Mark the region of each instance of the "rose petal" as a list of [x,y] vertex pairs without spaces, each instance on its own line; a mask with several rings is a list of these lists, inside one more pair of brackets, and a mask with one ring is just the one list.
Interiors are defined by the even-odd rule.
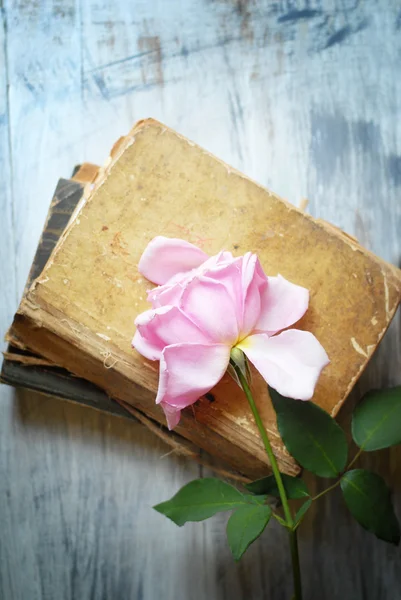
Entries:
[[165,283],[172,277],[178,273],[183,273],[199,266],[209,258],[207,254],[192,244],[183,240],[158,236],[153,239],[146,248],[139,261],[138,268],[141,274],[152,282],[160,285]]
[[261,310],[259,318],[255,326],[255,330],[265,332],[272,334],[288,327],[297,322],[305,313],[308,307],[309,299],[309,290],[288,281],[280,275],[276,277],[268,277],[268,283],[263,292],[261,298]]
[[260,316],[261,308],[261,298],[267,285],[267,277],[264,273],[258,258],[255,254],[248,253],[243,258],[242,275],[243,310],[241,332],[241,337],[247,336],[254,328]]
[[235,260],[230,252],[226,251],[221,251],[217,254],[210,257],[203,264],[201,269],[203,274],[212,270],[221,268],[228,264],[229,264]]
[[268,334],[258,334],[248,337],[238,345],[261,374],[268,384],[283,396],[303,400],[309,400],[313,395],[315,386],[321,371],[330,361],[324,349],[312,333],[294,329],[285,331],[280,334],[269,338]]
[[217,343],[223,343],[233,345],[238,338],[238,326],[235,307],[236,297],[232,298],[223,284],[206,277],[195,277],[187,286],[183,291],[180,304],[183,312],[189,316],[210,339]]
[[[198,267],[184,273],[180,272],[175,275],[171,278],[163,285],[159,286],[148,292],[148,301],[152,303],[153,308],[169,305],[179,306],[180,301],[183,289],[194,277],[202,275],[212,276],[213,277],[215,273],[220,274],[226,267],[231,265],[234,260],[230,252],[223,251],[209,258]],[[242,256],[241,258],[236,260],[242,260]]]
[[220,264],[231,262],[233,260],[234,260],[232,253],[229,251],[220,251],[220,252],[217,256],[217,263]]
[[166,418],[168,429],[171,430],[179,423],[181,415],[181,410],[177,409],[165,402],[161,402],[160,405],[164,412]]
[[208,269],[204,274],[208,279],[212,279],[224,285],[233,303],[238,326],[238,330],[241,330],[243,309],[242,294],[243,294],[241,277],[243,257],[238,257],[227,262],[225,261],[218,262],[213,269]]
[[173,306],[178,306],[179,304],[183,289],[183,286],[180,284],[175,284],[171,285],[167,283],[166,285],[158,286],[148,292],[147,299],[152,304],[153,308],[157,308],[168,305]]
[[182,312],[180,308],[172,306],[165,306],[154,310],[149,310],[139,315],[135,321],[139,335],[134,335],[133,345],[137,350],[147,358],[154,360],[160,360],[161,354],[164,347],[172,344],[183,343],[196,343],[205,344],[212,343],[212,340],[206,335]]
[[161,353],[162,349],[159,345],[156,345],[143,337],[137,329],[134,335],[131,345],[135,349],[142,355],[146,358],[150,360],[160,360]]
[[168,405],[174,409],[179,410],[194,403],[217,384],[224,374],[229,363],[230,347],[222,344],[207,345],[197,344],[176,344],[166,347],[163,351],[160,362],[160,371],[159,386],[156,403],[162,403],[164,407]]

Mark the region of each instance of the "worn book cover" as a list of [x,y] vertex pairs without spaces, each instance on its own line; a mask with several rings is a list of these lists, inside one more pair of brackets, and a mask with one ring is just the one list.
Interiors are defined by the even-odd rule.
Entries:
[[[103,390],[81,378],[73,376],[66,370],[56,366],[50,361],[25,349],[23,343],[10,331],[7,336],[9,345],[4,355],[0,377],[0,381],[7,384],[26,388],[48,394],[60,398],[69,400],[121,416],[132,417],[130,413],[119,404],[111,399]],[[34,279],[40,275],[51,253],[83,194],[84,184],[90,182],[96,174],[96,169],[94,165],[84,164],[75,175],[75,179],[60,179],[51,202],[47,220],[33,262],[27,282],[26,292]]]
[[[85,194],[45,268],[21,303],[12,331],[29,349],[99,386],[109,395],[136,407],[152,418],[164,423],[164,416],[154,402],[158,379],[157,365],[145,360],[131,348],[135,316],[147,308],[146,291],[151,285],[137,272],[138,261],[148,242],[156,235],[185,238],[213,254],[224,248],[238,255],[250,250],[257,253],[267,274],[279,274],[311,291],[310,309],[297,326],[312,331],[326,349],[331,362],[322,374],[313,400],[335,416],[388,327],[400,300],[401,288],[400,271],[371,254],[336,229],[303,213],[158,122],[147,120],[138,123],[115,147],[109,160]],[[209,395],[184,412],[177,432],[201,447],[225,460],[242,473],[254,477],[265,473],[267,460],[242,391],[226,376]],[[264,381],[254,372],[253,384],[259,407],[283,471],[294,475],[299,469],[286,451],[277,433],[274,414]]]
[[[228,466],[221,461],[211,457],[181,436],[172,432],[168,432],[166,428],[148,418],[131,405],[110,397],[104,390],[84,379],[76,376],[40,355],[30,352],[16,336],[11,327],[6,337],[9,343],[1,368],[0,382],[17,387],[21,387],[106,412],[113,415],[138,421],[171,447],[175,453],[191,459],[211,469],[223,476],[242,482],[250,480],[230,470]],[[51,202],[43,232],[37,249],[25,288],[25,294],[35,278],[40,275],[83,194],[85,184],[92,182],[98,171],[98,166],[88,163],[76,167],[72,180],[60,179]]]

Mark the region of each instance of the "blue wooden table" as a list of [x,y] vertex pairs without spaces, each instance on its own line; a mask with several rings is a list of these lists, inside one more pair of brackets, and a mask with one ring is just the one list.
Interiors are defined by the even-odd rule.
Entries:
[[[153,115],[297,205],[306,196],[312,214],[326,219],[358,237],[361,243],[388,261],[399,264],[401,248],[401,7],[397,0],[321,0],[315,1],[205,0],[4,0],[1,6],[0,39],[0,290],[0,330],[3,335],[17,306],[57,179],[69,176],[74,165],[85,160],[102,164],[113,142],[138,119]],[[138,425],[69,404],[4,387],[0,388],[0,597],[5,600],[153,600],[288,599],[290,592],[289,562],[285,536],[273,523],[238,565],[232,561],[225,539],[226,515],[179,529],[149,507],[173,494],[182,484],[206,471],[169,453],[169,448]],[[401,599],[401,551],[377,541],[352,522],[338,493],[318,503],[305,519],[300,540],[306,599],[394,600]],[[371,387],[401,383],[401,332],[399,315],[353,396]],[[363,458],[362,464],[379,470],[394,488],[397,511],[401,517],[401,452],[394,449]],[[323,484],[309,481],[316,491]]]

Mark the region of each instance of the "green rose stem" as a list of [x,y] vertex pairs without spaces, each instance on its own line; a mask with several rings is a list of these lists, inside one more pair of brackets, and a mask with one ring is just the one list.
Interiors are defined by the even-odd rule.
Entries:
[[269,438],[258,411],[249,386],[247,381],[241,369],[233,359],[232,364],[252,411],[256,424],[258,428],[267,454],[270,462],[279,492],[285,517],[286,524],[289,534],[292,564],[294,587],[294,600],[302,600],[302,592],[301,577],[298,548],[297,533],[289,505],[288,500],[283,482]]

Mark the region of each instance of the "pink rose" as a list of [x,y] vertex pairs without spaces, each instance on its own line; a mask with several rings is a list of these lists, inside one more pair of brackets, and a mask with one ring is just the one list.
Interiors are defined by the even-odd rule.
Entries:
[[170,430],[178,424],[181,410],[195,402],[217,384],[227,370],[232,348],[241,349],[271,387],[284,396],[304,400],[310,399],[321,371],[329,362],[326,352],[312,333],[295,329],[286,329],[300,319],[308,309],[309,291],[279,276],[267,278],[256,255],[251,253],[235,258],[226,250],[210,258],[202,250],[183,240],[156,237],[149,243],[139,262],[139,272],[159,286],[147,293],[153,308],[139,315],[135,322],[137,329],[131,345],[147,359],[160,361],[160,379],[156,401],[164,409]]

